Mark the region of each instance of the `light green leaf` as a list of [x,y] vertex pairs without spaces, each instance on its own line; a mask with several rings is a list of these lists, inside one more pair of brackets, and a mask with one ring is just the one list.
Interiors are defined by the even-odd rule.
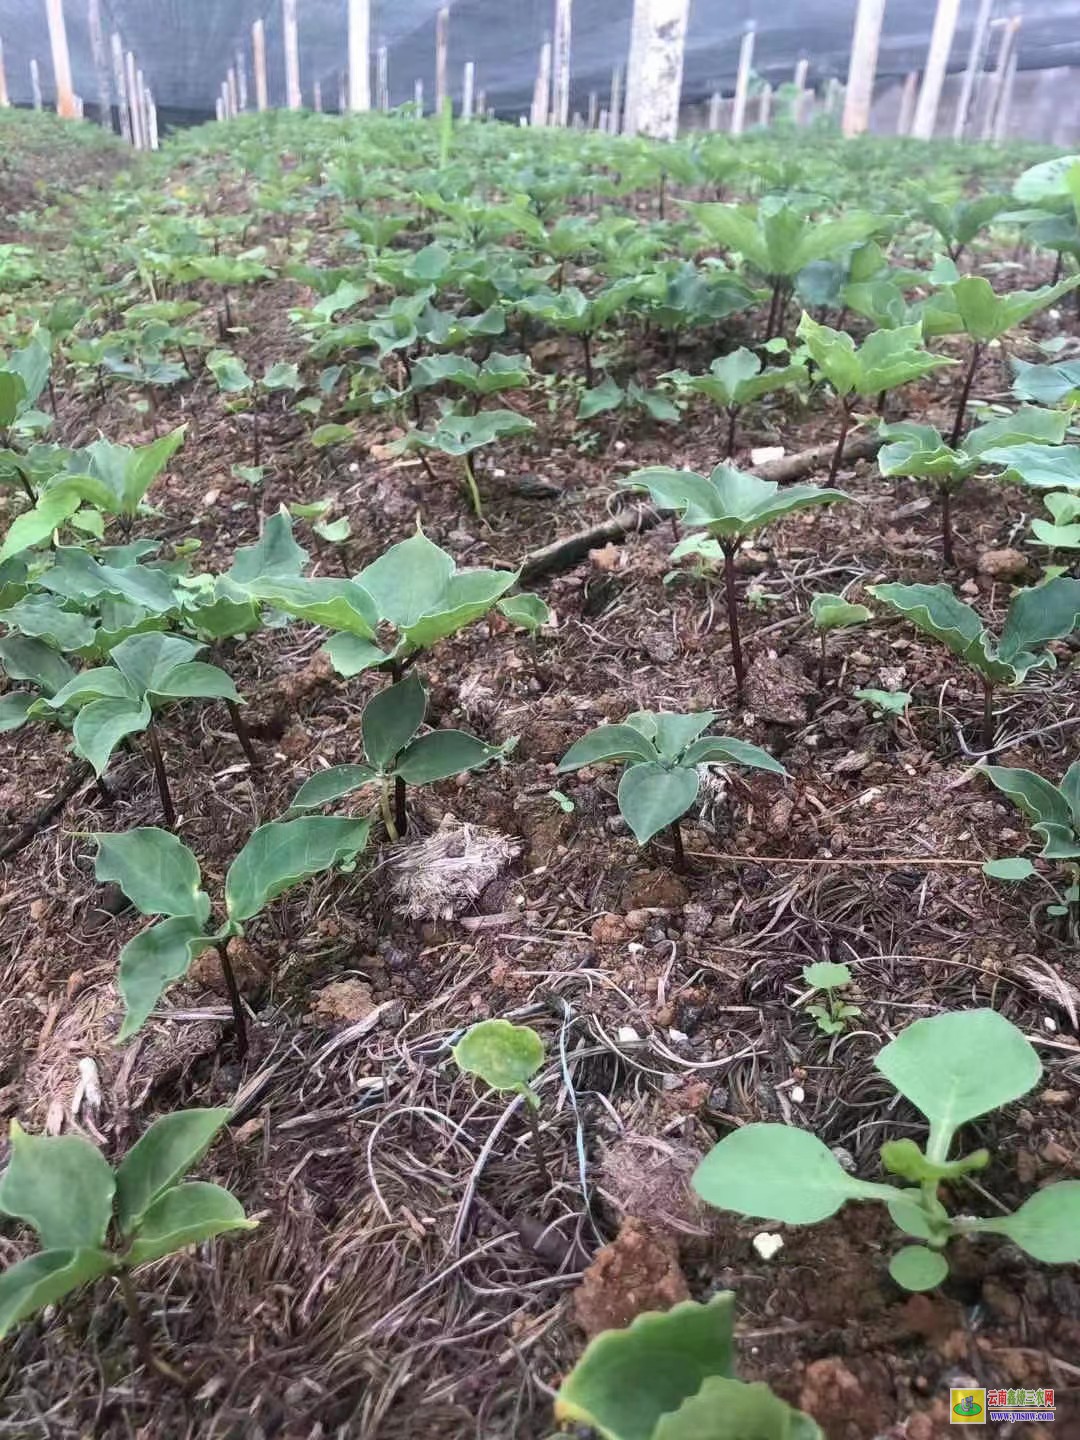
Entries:
[[942,641],[952,653],[996,678],[1005,679],[1012,678],[1005,666],[993,666],[989,648],[990,638],[982,619],[972,607],[960,600],[946,584],[924,585],[883,584],[867,587],[873,597],[911,622],[920,630]]
[[414,671],[409,677],[377,693],[366,705],[361,718],[363,745],[368,760],[379,772],[391,769],[395,757],[403,750],[422,724],[427,702],[427,691]]
[[986,861],[982,867],[982,873],[989,878],[1012,882],[1020,882],[1036,874],[1036,869],[1032,862],[1025,857],[1007,857]]
[[1004,466],[1003,479],[1019,482],[1033,489],[1074,488],[1080,487],[1080,446],[1072,445],[1057,446],[1034,443],[1024,443],[989,448],[982,453],[981,460],[988,465]]
[[1021,768],[986,766],[984,772],[993,785],[1010,798],[1028,818],[1039,825],[1054,824],[1068,826],[1072,821],[1071,807],[1064,794],[1048,780],[1034,772]]
[[93,766],[96,775],[100,777],[107,767],[114,749],[125,736],[142,731],[151,723],[152,715],[149,704],[145,699],[136,704],[128,699],[101,699],[92,702],[80,710],[74,721],[73,732],[76,752]]
[[63,1248],[45,1250],[6,1268],[0,1275],[0,1339],[4,1338],[19,1321],[62,1299],[74,1290],[108,1272],[112,1267],[112,1258],[105,1252],[95,1248],[74,1249]]
[[220,391],[227,394],[235,394],[250,390],[254,383],[239,358],[232,352],[219,349],[214,349],[207,354],[205,364],[212,374]]
[[823,631],[847,627],[864,623],[872,618],[872,613],[866,606],[845,601],[842,596],[826,593],[819,593],[814,596],[811,603],[811,615],[816,629]]
[[8,692],[0,697],[0,734],[12,732],[22,727],[28,719],[31,708],[37,701],[37,697],[30,692]]
[[373,598],[378,616],[401,630],[416,623],[421,617],[440,610],[456,566],[451,556],[420,533],[393,546],[358,575],[355,581]]
[[321,539],[328,543],[339,544],[349,539],[351,533],[351,525],[348,517],[343,516],[336,520],[328,522],[317,521],[312,525],[313,532]]
[[76,494],[47,492],[39,496],[35,507],[22,513],[11,523],[0,546],[0,562],[20,553],[47,540],[56,529],[79,508],[80,500]]
[[1071,636],[1080,624],[1080,580],[1065,576],[1059,576],[1042,585],[1021,591],[1011,603],[1002,632],[999,649],[1001,659],[1016,666],[1018,670],[1029,668],[1036,662],[1037,654],[1049,641]]
[[336,423],[330,423],[319,426],[315,429],[310,437],[312,445],[320,449],[351,441],[356,438],[354,430],[348,425]]
[[599,385],[582,393],[577,412],[577,419],[587,420],[616,409],[620,406],[625,398],[625,391],[610,377],[606,377]]
[[370,766],[346,764],[332,767],[318,772],[303,783],[290,803],[290,810],[315,809],[344,797],[370,783],[377,778],[376,772]]
[[1055,1183],[1038,1190],[1012,1214],[969,1223],[964,1228],[1006,1235],[1025,1252],[1042,1263],[1063,1264],[1080,1261],[1080,1181],[1070,1180]]
[[240,923],[259,913],[269,902],[294,885],[336,865],[350,861],[365,848],[370,830],[370,819],[352,820],[330,817],[306,817],[290,821],[268,823],[256,829],[230,867],[226,877],[225,894],[227,911],[231,920]]
[[563,773],[579,769],[586,766],[620,760],[653,761],[657,760],[657,751],[639,730],[627,724],[601,726],[585,735],[574,744],[559,763],[558,770]]
[[[364,588],[354,581],[326,577],[308,578],[259,579],[248,586],[249,593],[289,615],[368,642],[374,639],[379,618],[372,598]],[[379,663],[386,658],[379,651]]]
[[697,1394],[686,1399],[678,1409],[661,1417],[652,1440],[824,1440],[822,1431],[810,1417],[794,1409],[778,1397],[762,1382],[748,1383],[735,1379],[712,1376],[705,1380]]
[[641,733],[655,748],[661,758],[668,761],[678,761],[687,749],[715,719],[714,712],[706,711],[684,714],[669,712],[641,711],[629,714],[627,724]]
[[139,1224],[147,1210],[165,1190],[172,1186],[194,1167],[231,1115],[228,1107],[177,1111],[158,1117],[126,1154],[116,1173],[116,1200],[118,1225],[122,1234],[129,1235]]
[[544,1062],[545,1054],[543,1043],[536,1031],[526,1026],[518,1026],[500,1017],[480,1022],[472,1026],[452,1050],[454,1060],[464,1073],[477,1076],[495,1090],[508,1090],[531,1095],[528,1083]]
[[177,667],[191,662],[205,647],[183,637],[156,632],[132,635],[113,647],[109,657],[127,681],[136,697],[155,691]]
[[388,657],[372,642],[352,634],[340,633],[331,637],[323,649],[330,659],[336,672],[346,678],[350,678],[366,670],[384,663]]
[[201,923],[193,916],[182,915],[163,920],[137,935],[122,948],[119,959],[118,987],[125,1004],[125,1016],[117,1038],[120,1043],[129,1039],[146,1021],[167,987],[184,976],[195,958],[214,945],[213,939],[203,934]]
[[10,634],[0,639],[0,661],[9,679],[33,682],[46,696],[54,695],[76,674],[66,659],[50,646],[37,639],[17,634]]
[[94,876],[100,883],[116,882],[142,915],[192,916],[200,925],[206,923],[210,913],[210,899],[202,890],[199,865],[189,848],[170,832],[156,827],[137,827],[122,833],[100,833],[92,837],[98,842]]
[[690,1301],[680,1302],[664,1313],[642,1313],[625,1329],[604,1331],[590,1342],[581,1359],[562,1383],[555,1401],[555,1419],[565,1424],[590,1427],[606,1440],[654,1440],[659,1421],[699,1392],[710,1376],[733,1378],[735,1356],[733,1336],[734,1293],[727,1291],[716,1294],[706,1305]]
[[687,748],[682,760],[683,765],[715,764],[738,764],[751,768],[762,769],[781,776],[787,776],[787,770],[765,750],[751,743],[727,736],[705,736]]
[[401,628],[401,647],[403,651],[429,648],[439,640],[457,632],[475,620],[482,618],[517,581],[518,572],[475,569],[454,573],[437,609]]
[[26,1221],[37,1233],[44,1250],[103,1246],[112,1213],[115,1182],[112,1170],[96,1145],[79,1135],[46,1136],[30,1135],[13,1119],[10,1132],[10,1160],[0,1182],[0,1212]]
[[686,813],[696,798],[699,786],[699,776],[696,768],[684,766],[668,769],[655,761],[630,765],[624,772],[617,792],[620,812],[629,825],[639,844],[644,844],[657,833]]
[[918,1292],[930,1290],[941,1284],[949,1273],[948,1264],[941,1252],[918,1244],[904,1247],[893,1255],[889,1264],[889,1272],[893,1280],[905,1290]]
[[511,624],[532,633],[551,623],[551,612],[548,606],[538,595],[528,592],[506,597],[499,600],[497,608]]
[[128,700],[134,705],[139,703],[140,697],[121,673],[113,665],[82,670],[46,702],[52,709],[80,708],[94,700],[108,698]]
[[165,1190],[144,1214],[125,1261],[130,1268],[170,1255],[190,1244],[199,1243],[231,1230],[252,1230],[257,1224],[245,1217],[242,1205],[223,1187],[203,1182],[188,1182]]
[[266,519],[261,537],[255,545],[237,550],[227,577],[238,585],[250,585],[254,582],[269,579],[295,579],[308,561],[308,554],[293,539],[291,520],[287,512],[280,511]]
[[883,712],[899,715],[903,715],[910,704],[912,697],[909,692],[898,691],[894,692],[869,688],[853,691],[855,698],[865,701]]
[[241,699],[230,676],[218,667],[202,662],[191,662],[177,665],[155,681],[152,692],[155,697],[174,699],[189,698],[223,698],[239,704]]
[[803,966],[802,975],[805,982],[816,990],[841,988],[851,983],[852,973],[848,965],[838,962],[817,962]]
[[394,773],[408,784],[419,785],[433,783],[464,772],[475,770],[506,753],[502,746],[490,745],[465,732],[439,729],[431,732],[412,741],[399,756]]

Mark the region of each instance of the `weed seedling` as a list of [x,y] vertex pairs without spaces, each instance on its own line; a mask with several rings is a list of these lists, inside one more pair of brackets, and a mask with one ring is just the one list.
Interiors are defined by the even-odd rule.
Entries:
[[815,1020],[819,1030],[826,1035],[835,1035],[843,1032],[848,1021],[862,1015],[860,1008],[844,1000],[838,992],[850,985],[852,980],[851,970],[846,964],[835,962],[817,962],[803,967],[802,977],[811,988],[806,999],[818,994],[824,994],[824,1000],[805,1004],[805,1009]]
[[494,1090],[512,1092],[522,1096],[538,1175],[547,1191],[552,1189],[552,1180],[547,1166],[538,1119],[539,1097],[528,1083],[544,1063],[545,1053],[541,1037],[530,1027],[515,1025],[504,1019],[496,1018],[480,1022],[471,1027],[452,1050],[453,1059],[463,1073],[477,1076]]

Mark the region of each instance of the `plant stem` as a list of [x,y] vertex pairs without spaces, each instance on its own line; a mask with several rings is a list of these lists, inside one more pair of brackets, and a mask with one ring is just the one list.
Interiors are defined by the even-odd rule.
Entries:
[[538,1120],[536,1107],[526,1094],[525,1101],[525,1108],[530,1130],[530,1135],[534,1157],[538,1173],[546,1191],[553,1190],[553,1182],[547,1164]]
[[955,565],[953,537],[952,514],[952,492],[948,484],[942,484],[940,488],[943,558],[945,565],[951,568]]
[[982,347],[978,342],[973,342],[971,358],[962,390],[952,431],[948,443],[950,447],[955,449],[959,442],[962,431],[966,408],[977,368],[982,354]]
[[380,811],[387,834],[388,839],[393,843],[400,839],[390,804],[388,781],[384,778],[380,787],[379,800]]
[[731,458],[734,454],[739,406],[733,405],[728,407],[728,415],[729,419],[726,444],[726,458]]
[[257,395],[253,397],[252,408],[253,432],[253,466],[257,468],[261,462],[261,441],[259,419],[258,399]]
[[817,680],[817,685],[819,690],[824,688],[827,652],[826,645],[826,633],[823,629],[819,636],[819,658]]
[[467,454],[462,457],[464,466],[466,481],[475,515],[478,519],[483,520],[483,513],[480,495],[471,456]]
[[764,342],[773,338],[780,289],[779,282],[774,282],[766,325]]
[[729,539],[721,542],[724,551],[725,567],[725,590],[729,631],[732,653],[732,661],[736,684],[737,699],[741,700],[745,681],[745,673],[740,639],[735,572],[735,552],[738,544],[737,540]]
[[591,337],[588,331],[582,333],[581,337],[583,350],[585,384],[587,389],[593,388],[594,382],[594,375],[591,350]]
[[260,761],[237,703],[227,699],[226,704],[235,733],[245,756],[251,768],[256,770],[260,768]]
[[172,800],[160,745],[155,727],[152,722],[147,729],[147,735],[166,827],[173,828],[176,822],[176,816]]
[[129,1319],[132,1340],[139,1357],[148,1370],[152,1370],[182,1388],[188,1388],[188,1380],[178,1371],[155,1354],[140,1309],[138,1299],[129,1272],[120,1269],[115,1276]]
[[994,693],[994,682],[983,676],[984,701],[982,733],[984,751],[989,752],[993,747],[995,736]]
[[681,874],[686,872],[686,863],[683,843],[679,821],[676,819],[670,823],[669,832],[672,840],[674,852],[674,862],[673,867],[675,871]]
[[834,452],[829,472],[828,481],[830,485],[835,482],[842,459],[844,446],[851,421],[851,410],[846,398],[841,400],[841,426],[836,448]]
[[246,1019],[240,994],[231,960],[228,955],[227,941],[216,946],[220,960],[223,975],[228,992],[233,1015],[238,1056],[241,1060],[246,1056],[248,1049],[248,1036]]

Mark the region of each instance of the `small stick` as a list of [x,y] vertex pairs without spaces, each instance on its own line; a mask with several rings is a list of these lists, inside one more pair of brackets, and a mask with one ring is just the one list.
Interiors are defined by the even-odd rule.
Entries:
[[553,1190],[553,1182],[547,1164],[535,1105],[527,1094],[525,1100],[525,1106],[529,1127],[533,1153],[539,1175],[547,1191]]
[[152,723],[146,728],[153,766],[155,772],[165,823],[170,828],[175,827],[176,815],[172,800],[160,745],[154,724]]
[[220,960],[233,1014],[238,1057],[242,1060],[246,1056],[248,1049],[248,1037],[246,1019],[240,994],[231,960],[227,954],[227,942],[216,946]]
[[679,821],[675,820],[671,822],[669,829],[674,851],[674,869],[680,873],[685,873],[686,867],[685,854]]
[[261,768],[261,763],[255,750],[248,730],[244,721],[238,705],[235,701],[227,700],[226,704],[235,733],[245,756],[252,769],[257,770]]
[[134,1348],[145,1366],[184,1390],[189,1387],[189,1380],[155,1353],[140,1310],[138,1299],[129,1273],[121,1269],[116,1276],[121,1295],[128,1314]]
[[85,762],[76,762],[60,790],[10,839],[0,846],[0,861],[8,859],[20,851],[59,813],[88,777],[91,767]]

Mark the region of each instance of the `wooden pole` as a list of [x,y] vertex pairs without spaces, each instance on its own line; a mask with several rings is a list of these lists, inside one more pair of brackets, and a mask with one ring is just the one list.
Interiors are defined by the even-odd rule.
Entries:
[[913,137],[928,140],[934,135],[941,94],[958,18],[960,0],[938,0],[922,83],[911,131]]
[[993,139],[996,144],[1001,144],[1005,138],[1010,113],[1018,63],[1019,39],[1022,22],[1022,17],[1016,14],[1008,22],[1003,43],[1005,51],[1004,71],[996,93],[996,111],[993,121]]
[[740,48],[733,109],[731,118],[730,133],[734,135],[741,135],[744,130],[750,77],[755,40],[755,28],[751,24],[744,33]]
[[448,49],[450,11],[448,6],[444,6],[437,11],[436,22],[435,104],[436,115],[441,116],[447,92]]
[[302,106],[298,33],[297,0],[282,0],[282,11],[286,85],[286,101],[288,109],[299,110]]
[[635,0],[634,25],[641,23],[644,28],[642,36],[632,43],[631,71],[637,70],[628,80],[627,101],[624,132],[630,134],[644,134],[656,139],[673,140],[677,137],[689,0]]
[[631,19],[630,42],[625,71],[625,88],[620,119],[620,132],[629,135],[636,133],[635,126],[642,60],[649,23],[650,0],[634,0]]
[[384,112],[388,111],[390,107],[389,96],[388,69],[388,47],[380,44],[376,53],[376,108]]
[[622,114],[623,71],[621,66],[614,66],[612,74],[608,113],[608,132],[614,135],[621,134]]
[[43,107],[39,64],[36,58],[32,58],[30,62],[31,88],[33,109],[40,111]]
[[228,101],[230,118],[235,118],[239,113],[238,88],[236,72],[234,67],[228,67],[226,78],[226,82],[228,89]]
[[223,95],[218,94],[215,100],[215,111],[216,119],[219,123],[224,121],[225,117],[225,107]]
[[136,91],[138,98],[138,104],[141,132],[144,149],[150,149],[150,138],[149,121],[147,107],[147,90],[144,75],[140,67],[136,73]]
[[154,151],[158,150],[160,144],[158,126],[157,108],[152,93],[147,89],[146,96],[146,107],[149,135],[150,148]]
[[109,131],[113,129],[109,60],[102,23],[101,10],[101,0],[87,0],[87,21],[96,81],[100,125]]
[[980,0],[980,6],[972,33],[971,43],[953,126],[953,138],[958,140],[963,138],[971,108],[977,75],[981,71],[991,15],[995,0]]
[[338,72],[338,110],[339,114],[343,115],[349,110],[348,97],[347,78],[345,72]]
[[997,61],[989,82],[981,132],[982,140],[991,140],[994,135],[997,116],[1011,59],[1012,52],[1019,26],[1019,17],[1013,16],[1002,25]]
[[919,71],[910,71],[906,76],[901,94],[896,133],[900,136],[906,136],[910,135],[918,92],[919,80]]
[[552,43],[550,39],[545,39],[541,47],[530,115],[530,126],[541,127],[548,124],[550,110]]
[[565,129],[569,119],[570,101],[572,0],[555,0],[555,13],[552,55],[553,74],[552,89],[552,124]]
[[722,96],[718,90],[711,93],[708,106],[707,127],[710,132],[717,132],[720,127],[721,108]]
[[477,91],[475,108],[475,112],[478,118],[483,119],[487,117],[487,97],[485,88],[481,88]]
[[322,113],[323,107],[322,89],[320,80],[315,79],[313,89],[313,99],[314,109],[316,113]]
[[264,21],[260,18],[255,21],[252,26],[253,69],[257,111],[264,112],[268,107],[268,91],[266,57],[265,28]]
[[598,128],[601,133],[608,133],[610,125],[608,107],[601,107],[599,111],[598,122]]
[[348,109],[354,112],[371,110],[370,58],[370,0],[349,0],[348,17]]
[[590,130],[596,129],[599,110],[599,99],[597,91],[590,91],[588,94],[587,117],[586,124]]
[[45,0],[56,95],[56,113],[63,118],[76,118],[76,110],[74,102],[70,60],[63,6],[63,0]]
[[10,99],[7,82],[2,39],[0,39],[0,108],[10,108]]
[[793,77],[793,82],[796,92],[793,104],[793,119],[796,126],[800,126],[804,123],[805,109],[806,84],[809,66],[809,59],[802,56],[797,62]]
[[118,121],[122,138],[128,143],[132,143],[132,138],[122,43],[120,35],[113,31],[110,38],[114,85],[117,95]]
[[135,148],[140,150],[144,148],[141,120],[141,108],[136,80],[136,67],[134,53],[128,49],[125,58],[126,82],[128,103],[131,125],[132,142]]
[[758,122],[759,127],[766,128],[770,127],[773,92],[773,86],[767,82],[762,87],[759,99]]
[[885,8],[885,0],[859,0],[852,42],[842,122],[842,134],[849,138],[863,133],[868,129],[875,82],[881,32]]
[[238,48],[235,53],[235,68],[237,80],[238,102],[238,107],[241,112],[247,112],[249,100],[246,57],[243,48]]
[[467,121],[472,119],[474,110],[475,79],[475,65],[473,61],[466,61],[463,68],[463,80],[461,114],[462,120]]
[[424,83],[422,78],[417,78],[414,82],[414,105],[418,119],[424,115]]

